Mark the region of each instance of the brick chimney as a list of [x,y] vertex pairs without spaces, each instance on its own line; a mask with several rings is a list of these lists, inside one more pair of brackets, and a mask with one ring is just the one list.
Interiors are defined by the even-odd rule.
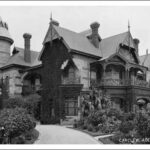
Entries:
[[139,48],[139,43],[140,43],[139,39],[135,38],[136,39],[133,39],[135,46],[135,48],[138,54]]
[[24,35],[23,33],[24,41],[24,58],[25,62],[26,62],[30,63],[31,61],[31,57],[30,44],[30,40],[32,36],[33,35],[31,35],[27,33],[25,33]]
[[101,40],[101,38],[98,32],[98,29],[100,25],[98,22],[93,22],[90,26],[92,30],[92,33],[90,37],[92,44],[97,48],[99,48],[99,43]]

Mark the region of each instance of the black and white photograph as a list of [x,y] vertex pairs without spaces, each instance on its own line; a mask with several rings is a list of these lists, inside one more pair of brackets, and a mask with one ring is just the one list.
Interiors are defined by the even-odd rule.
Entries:
[[91,6],[83,3],[80,5],[67,5],[67,3],[53,5],[49,2],[47,5],[43,2],[41,6],[34,3],[26,5],[9,4],[5,5],[0,3],[0,144],[17,144],[30,144],[34,145],[47,144],[78,144],[99,145],[144,144],[150,144],[150,3],[147,5],[141,5],[135,2],[132,5],[125,3],[126,5],[111,2],[105,3],[99,3]]

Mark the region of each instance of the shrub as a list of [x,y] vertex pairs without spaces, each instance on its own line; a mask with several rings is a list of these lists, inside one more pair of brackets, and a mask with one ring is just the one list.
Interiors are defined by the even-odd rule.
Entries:
[[121,121],[119,120],[117,120],[112,117],[113,118],[108,117],[105,123],[103,124],[101,129],[103,133],[112,133],[118,131],[118,130],[120,126]]
[[6,108],[13,108],[20,107],[24,108],[24,101],[22,97],[12,97],[14,98],[9,98],[4,100],[3,103],[3,107]]
[[92,112],[91,112],[88,117],[87,119],[88,123],[92,124],[94,126],[98,126],[99,124],[104,123],[106,119],[106,116],[105,113],[106,115],[105,111],[101,110],[96,111]]
[[122,121],[130,121],[134,120],[137,114],[133,113],[135,112],[130,112],[128,113],[124,113],[122,119]]
[[135,122],[133,121],[123,121],[125,122],[121,122],[119,129],[122,133],[127,134],[128,133],[135,128]]
[[3,126],[5,130],[5,135],[6,135],[11,138],[19,136],[23,133],[32,129],[35,128],[36,124],[33,118],[29,115],[25,109],[16,107],[17,108],[11,109],[3,109],[0,114],[0,126]]
[[107,112],[107,116],[110,117],[116,117],[116,119],[121,120],[121,119],[123,115],[124,114],[120,111],[114,108],[110,108]]
[[26,142],[25,137],[22,135],[19,136],[14,138],[11,142],[11,144],[25,144]]
[[4,105],[3,103],[4,108],[13,108],[20,107],[25,109],[29,112],[28,113],[32,115],[38,120],[40,119],[40,107],[39,105],[41,98],[38,94],[34,94],[24,97],[15,97],[4,100]]
[[34,116],[38,121],[40,118],[40,104],[41,96],[40,96],[37,94],[34,94],[30,95],[24,98],[24,108],[27,109],[28,113],[34,115]]
[[142,137],[150,137],[150,122],[149,117],[146,116],[146,115],[139,113],[136,117],[137,127],[136,125],[137,134]]

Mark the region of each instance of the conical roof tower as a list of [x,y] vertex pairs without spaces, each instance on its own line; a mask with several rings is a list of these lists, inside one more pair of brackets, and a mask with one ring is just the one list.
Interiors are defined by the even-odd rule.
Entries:
[[13,40],[10,35],[8,30],[8,26],[6,22],[2,21],[2,19],[0,16],[0,67],[1,67],[7,62],[10,57],[10,48],[14,41]]

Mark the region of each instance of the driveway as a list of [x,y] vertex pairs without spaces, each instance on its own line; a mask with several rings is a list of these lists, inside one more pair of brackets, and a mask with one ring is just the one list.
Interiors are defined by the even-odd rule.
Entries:
[[99,142],[89,135],[85,133],[72,129],[60,126],[54,125],[37,125],[36,129],[39,131],[39,136],[37,140],[36,142],[35,140],[35,144],[100,144],[100,142]]

